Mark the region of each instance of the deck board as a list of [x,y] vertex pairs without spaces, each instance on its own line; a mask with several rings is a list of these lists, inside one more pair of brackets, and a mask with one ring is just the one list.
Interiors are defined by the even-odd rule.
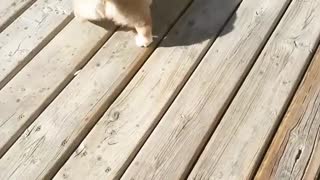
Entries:
[[204,175],[208,177],[220,179],[232,179],[236,178],[249,179],[253,177],[270,139],[286,108],[296,88],[300,81],[301,76],[309,62],[312,55],[318,43],[320,27],[320,12],[316,10],[320,6],[320,1],[315,0],[311,1],[300,1],[294,0],[290,5],[285,15],[252,69],[214,133],[191,174],[190,179],[194,177],[200,178]]
[[1,61],[0,66],[0,89],[20,70],[54,37],[72,18],[72,12],[70,0],[63,0],[59,1],[55,0],[47,0],[45,1],[37,1],[12,23],[10,26],[0,33],[0,57]]
[[[24,131],[52,100],[64,87],[74,77],[74,73],[82,67],[112,34],[116,26],[111,26],[109,31],[89,23],[82,24],[74,20],[65,28],[23,69],[0,91],[0,108],[2,112],[0,115],[0,158],[4,153]],[[11,100],[16,99],[16,101]]]
[[226,27],[227,31],[232,25],[234,28],[229,34],[219,37],[192,76],[175,101],[161,120],[155,130],[140,151],[124,175],[122,179],[178,179],[186,177],[197,157],[208,136],[217,122],[221,113],[245,76],[270,35],[286,7],[289,1],[285,1],[274,0],[269,2],[252,0],[248,0],[241,3],[237,12],[235,25],[231,21]]
[[153,0],[152,6],[155,42],[148,48],[140,48],[135,45],[133,32],[103,21],[99,23],[81,23],[73,18],[71,0],[0,0],[0,179],[107,179],[272,179],[319,179],[320,163],[319,129],[320,125],[318,90],[320,90],[319,60],[320,54],[320,0]]
[[[23,134],[17,141],[4,155],[0,160],[0,179],[13,179],[21,177],[26,179],[45,178],[51,178],[59,169],[63,164],[103,113],[135,73],[142,63],[144,63],[155,47],[155,43],[152,47],[144,49],[137,47],[134,41],[134,34],[122,31],[116,32],[71,82]],[[188,0],[183,1],[179,0],[173,1],[169,0],[159,2],[155,17],[155,30],[157,35],[161,38],[178,17],[184,8],[186,8],[190,1]],[[169,8],[165,6],[169,1],[173,5]]]
[[37,0],[1,0],[0,5],[0,32],[2,31],[13,21],[24,11],[36,1]]
[[[159,48],[155,51],[133,79],[96,125],[91,132],[57,175],[54,179],[80,179],[84,177],[87,179],[118,179],[122,174],[144,142],[187,79],[220,31],[229,17],[240,2],[241,1],[229,1],[222,5],[219,0],[197,0],[191,5],[162,42]],[[207,39],[187,46],[177,46],[164,48],[163,46],[177,42],[185,44],[193,39],[197,39],[194,33],[206,34]],[[203,18],[209,18],[215,21],[207,24],[203,22]],[[205,7],[214,7],[212,8],[203,8]],[[142,110],[141,107],[147,107]]]
[[299,89],[277,132],[260,168],[255,179],[279,179],[282,177],[287,177],[291,179],[303,179],[310,180],[319,178],[320,156],[319,158],[320,150],[320,115],[319,117],[320,97],[319,95],[320,91],[320,47],[317,53],[313,60]]

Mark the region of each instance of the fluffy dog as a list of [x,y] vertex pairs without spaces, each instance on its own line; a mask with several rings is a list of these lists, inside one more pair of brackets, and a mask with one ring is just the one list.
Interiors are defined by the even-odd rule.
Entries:
[[75,17],[81,19],[81,21],[90,20],[97,20],[108,19],[113,21],[117,24],[126,26],[134,28],[137,32],[135,39],[138,46],[142,47],[146,47],[151,44],[153,40],[152,31],[152,22],[150,10],[150,7],[152,0],[73,0],[74,13]]

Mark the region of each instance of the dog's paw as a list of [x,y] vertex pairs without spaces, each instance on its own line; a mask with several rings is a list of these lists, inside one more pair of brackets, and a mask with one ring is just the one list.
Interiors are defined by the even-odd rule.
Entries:
[[144,36],[138,35],[137,34],[135,38],[136,44],[137,46],[142,47],[147,47],[152,43],[153,39],[152,37],[149,38]]

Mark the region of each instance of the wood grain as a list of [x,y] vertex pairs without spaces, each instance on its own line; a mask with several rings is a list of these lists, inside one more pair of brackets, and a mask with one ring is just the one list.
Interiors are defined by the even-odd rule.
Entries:
[[[6,153],[0,160],[0,179],[43,179],[52,178],[59,169],[76,148],[117,96],[154,49],[156,44],[148,48],[140,48],[136,46],[134,39],[134,33],[117,31],[70,83],[32,124]],[[189,0],[181,1],[163,0],[156,4],[155,27],[155,33],[161,38],[179,15],[182,10],[189,4]],[[171,7],[166,6],[170,1]]]
[[268,1],[260,0],[246,0],[241,3],[236,13],[231,19],[236,19],[227,24],[222,34],[215,42],[185,86],[140,151],[125,173],[122,179],[182,179],[186,178],[202,148],[205,140],[209,138],[208,135],[221,115],[221,113],[228,103],[241,82],[260,52],[289,2],[286,0],[281,1],[277,0]]
[[29,8],[8,27],[4,31],[0,33],[0,57],[1,61],[0,66],[0,89],[21,69],[55,36],[72,18],[71,0],[63,0],[59,1],[55,0],[42,0],[36,2]]
[[82,67],[103,44],[116,28],[111,26],[109,31],[89,23],[82,24],[74,20],[68,25],[27,65],[0,91],[0,158],[5,152],[24,131],[52,100],[75,75],[73,74]]
[[293,95],[304,71],[309,62],[319,40],[320,24],[320,6],[320,1],[316,0],[306,1],[299,1],[295,0],[290,5],[285,15],[252,69],[224,116],[189,177],[191,179],[249,179],[253,177],[256,170],[276,127],[277,126]]
[[279,128],[256,176],[255,179],[297,179],[316,180],[320,169],[320,119],[320,96],[319,98],[320,90],[320,47],[313,60],[300,87],[297,92],[294,99]]
[[36,0],[1,0],[0,3],[0,32],[1,32],[24,11],[33,4]]
[[[168,48],[159,48],[155,51],[133,79],[89,134],[76,151],[62,168],[54,179],[119,179],[150,133],[181,88],[184,83],[218,34],[223,27],[228,18],[241,1],[226,1],[223,5],[220,0],[202,0],[194,2],[180,19],[160,45],[163,46],[177,42],[187,42],[196,37],[197,33],[202,34],[208,34],[208,39],[188,46],[175,46]],[[203,18],[214,19],[213,23],[203,23]]]

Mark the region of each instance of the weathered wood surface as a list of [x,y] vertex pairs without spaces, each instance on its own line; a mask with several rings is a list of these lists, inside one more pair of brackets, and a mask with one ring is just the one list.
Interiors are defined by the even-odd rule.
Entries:
[[[152,55],[125,89],[93,129],[76,151],[62,168],[55,178],[56,179],[117,179],[121,176],[161,117],[201,59],[228,19],[240,1],[226,1],[222,4],[220,0],[196,0],[180,19],[160,46],[164,46],[178,42],[188,42],[198,38],[196,34],[206,35],[207,39],[191,45],[185,46],[176,46],[168,48],[158,48]],[[202,23],[205,18],[209,19],[211,23]]]
[[66,85],[74,77],[74,73],[82,67],[103,44],[111,35],[115,28],[113,25],[108,32],[102,28],[89,23],[80,23],[74,20],[69,24],[27,65],[0,91],[0,158],[4,153],[24,131],[52,100]]
[[[123,176],[123,179],[182,179],[187,176],[201,150],[211,131],[217,122],[222,112],[232,97],[236,90],[258,55],[290,1],[286,0],[273,0],[267,2],[263,0],[247,0],[242,2],[233,18],[236,22],[229,22],[222,33],[224,35],[218,38],[176,99],[162,119],[150,137],[146,142]],[[233,27],[230,33],[224,33],[228,30]]]
[[297,179],[316,180],[320,172],[320,133],[320,95],[320,47],[313,60],[300,87],[297,92],[294,99],[279,128],[270,147],[256,176],[255,179]]
[[[140,66],[147,58],[155,47],[154,45],[147,49],[140,48],[135,45],[133,33],[123,32],[119,31],[114,34],[101,49],[71,82],[24,133],[0,160],[0,179],[34,179],[51,178],[55,174],[94,125],[102,114],[132,77]],[[177,1],[167,0],[156,4],[155,28],[156,34],[162,37],[175,20],[190,1],[175,0]],[[167,7],[170,2],[171,6]]]
[[55,0],[41,0],[36,2],[14,21],[10,26],[0,33],[0,61],[1,59],[0,68],[0,89],[20,70],[54,37],[72,18],[71,0],[63,0],[59,1]]
[[318,43],[320,28],[320,1],[316,0],[304,1],[294,0],[291,4],[282,20],[246,79],[244,83],[231,104],[198,161],[189,178],[192,179],[210,178],[215,179],[251,179],[257,169],[275,129],[279,122],[296,88],[300,81],[301,76],[309,62],[314,51]]
[[0,3],[0,32],[2,31],[13,21],[25,10],[37,0],[1,0]]

